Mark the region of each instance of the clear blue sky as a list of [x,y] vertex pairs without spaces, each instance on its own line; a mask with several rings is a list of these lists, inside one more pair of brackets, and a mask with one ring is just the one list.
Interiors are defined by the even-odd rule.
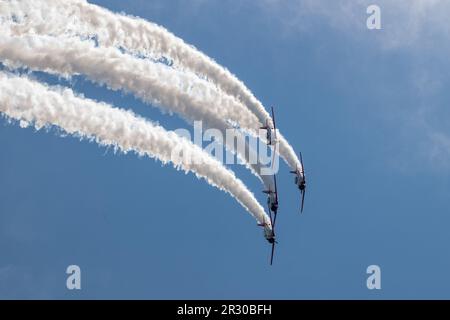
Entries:
[[[367,1],[246,1],[238,5],[233,1],[105,1],[94,1],[112,10],[140,16],[164,26],[235,73],[266,106],[275,105],[279,129],[297,149],[303,151],[309,186],[304,214],[299,216],[299,194],[284,163],[279,174],[280,210],[277,226],[279,242],[274,265],[268,266],[269,248],[255,222],[232,198],[196,179],[149,159],[118,154],[89,142],[60,137],[54,132],[37,132],[0,121],[0,298],[129,298],[170,299],[261,298],[268,299],[331,298],[450,298],[450,259],[448,247],[450,240],[450,113],[448,28],[443,17],[450,7],[446,4],[425,6],[427,15],[417,14],[418,0],[410,3],[379,1],[382,9],[382,30],[370,31],[365,27]],[[177,116],[163,115],[130,96],[97,87],[79,77],[69,83],[38,73],[43,81],[68,85],[90,97],[132,109],[172,129],[187,126]],[[71,264],[80,265],[82,272],[82,291],[67,291],[65,268]],[[382,291],[369,291],[366,287],[366,267],[372,264],[380,265],[382,272]],[[234,166],[235,170],[261,201],[265,201],[259,182],[244,169]]]

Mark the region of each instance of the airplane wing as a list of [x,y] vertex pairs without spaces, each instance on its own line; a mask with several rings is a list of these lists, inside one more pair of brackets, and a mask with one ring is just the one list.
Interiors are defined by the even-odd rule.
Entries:
[[[272,168],[275,160],[276,152],[277,136],[276,124],[275,120],[274,111],[273,107],[271,107],[272,114],[272,118],[274,134],[275,147],[273,151],[272,164]],[[273,142],[271,141],[270,141],[271,143]]]
[[275,192],[274,190],[275,194],[275,198],[277,203],[278,203],[278,193],[277,188],[276,175],[274,175],[274,184]]
[[273,107],[271,107],[272,114],[272,118],[274,133],[275,141],[277,137],[276,129],[276,125],[274,111]]
[[[278,194],[277,190],[276,175],[274,175],[274,183],[275,193],[274,191],[275,195],[275,200],[278,206]],[[273,228],[275,228],[276,220],[278,213],[274,213],[273,224]]]
[[[302,157],[302,153],[300,151],[299,156],[300,154],[300,159],[302,167],[302,172],[301,170],[302,176],[303,181],[305,184],[306,180],[304,166]],[[302,197],[301,210],[301,214],[303,211],[304,204],[306,189],[306,185],[305,187],[302,191]]]
[[278,214],[274,214],[273,223],[272,228],[273,226],[273,230],[275,228],[276,220]]
[[273,263],[273,260],[275,248],[275,242],[276,244],[275,240],[272,244],[271,256],[270,265],[274,264]]
[[271,220],[273,220],[272,218],[272,214],[269,203],[266,205],[268,206],[268,210],[271,223],[272,227],[273,229],[274,227],[274,222]]
[[302,167],[301,172],[303,177],[301,178],[304,178],[304,166],[302,157],[302,153],[300,152],[299,152],[301,164]]
[[302,192],[302,196],[301,209],[301,213],[303,212],[304,202],[306,190],[305,188]]

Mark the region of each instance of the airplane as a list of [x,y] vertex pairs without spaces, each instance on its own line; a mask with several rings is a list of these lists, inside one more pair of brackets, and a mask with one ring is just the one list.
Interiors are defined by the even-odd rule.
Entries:
[[278,195],[277,188],[276,177],[274,174],[274,190],[268,189],[270,190],[265,190],[262,192],[268,194],[267,201],[269,212],[272,219],[272,213],[274,214],[273,223],[273,228],[275,228],[275,224],[277,215],[278,205]]
[[275,239],[275,235],[273,227],[271,229],[267,223],[261,223],[257,225],[263,227],[264,227],[264,236],[269,243],[270,244],[272,245],[271,254],[270,265],[274,264],[273,263],[273,260],[275,248],[275,244],[278,242]]
[[277,141],[276,128],[276,126],[274,112],[273,106],[271,109],[272,113],[272,118],[273,128],[270,124],[270,119],[266,119],[266,124],[263,126],[259,128],[261,129],[265,129],[266,131],[267,146],[268,145],[275,145]]
[[306,179],[304,170],[304,166],[302,158],[302,154],[300,151],[300,155],[301,167],[302,165],[301,172],[297,167],[295,171],[290,171],[291,173],[296,174],[296,176],[294,182],[298,187],[301,193],[302,197],[301,208],[301,212],[303,212],[304,202],[306,190]]

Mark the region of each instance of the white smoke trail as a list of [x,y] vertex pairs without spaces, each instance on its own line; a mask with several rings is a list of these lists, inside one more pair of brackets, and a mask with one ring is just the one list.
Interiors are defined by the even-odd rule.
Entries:
[[9,36],[5,30],[0,36],[0,58],[10,65],[16,66],[23,65],[35,70],[39,70],[68,77],[81,74],[92,81],[102,85],[106,85],[113,90],[122,90],[132,93],[146,102],[185,116],[187,120],[205,119],[213,127],[225,123],[230,119],[250,127],[256,117],[250,112],[242,112],[241,108],[236,100],[218,91],[210,84],[190,74],[174,70],[167,66],[138,59],[123,53],[114,48],[96,48],[92,42],[44,36],[29,35],[19,36]]
[[[253,195],[239,179],[219,162],[188,140],[151,123],[135,115],[131,112],[115,108],[109,105],[78,97],[69,88],[50,88],[38,82],[29,79],[0,72],[0,112],[9,117],[20,121],[21,126],[25,127],[32,124],[38,129],[51,125],[59,127],[69,134],[94,140],[101,145],[111,145],[124,152],[134,151],[139,154],[155,158],[165,163],[172,162],[175,167],[183,169],[186,173],[191,172],[195,173],[197,177],[205,179],[208,183],[230,194],[261,223],[266,223],[270,225],[270,219]],[[175,156],[180,151],[189,156]]]
[[[6,31],[0,37],[0,59],[7,65],[12,67],[25,66],[31,69],[67,76],[82,74],[92,81],[101,84],[105,84],[110,88],[114,90],[122,89],[132,93],[146,102],[179,114],[189,122],[200,119],[204,121],[206,127],[219,129],[224,133],[230,126],[227,120],[241,121],[249,125],[255,121],[255,116],[247,110],[243,112],[236,100],[219,92],[209,83],[189,74],[174,70],[167,66],[137,59],[114,48],[97,48],[91,42],[74,39],[57,38],[46,36],[29,35],[17,36],[8,36]],[[270,177],[261,174],[261,167],[258,163],[250,164],[246,161],[249,169],[263,181],[266,187],[270,187]],[[247,159],[247,153],[237,155],[242,159]],[[228,147],[232,147],[232,142],[225,141]],[[257,132],[257,126],[252,132]]]
[[[100,46],[125,48],[132,53],[155,58],[164,56],[173,61],[173,68],[186,69],[206,77],[226,93],[237,98],[258,117],[258,126],[272,120],[261,103],[251,92],[236,76],[194,47],[186,43],[162,27],[139,18],[113,13],[106,9],[90,4],[83,0],[72,0],[60,1],[56,0],[36,1],[13,1],[0,7],[0,14],[4,17],[11,17],[14,13],[15,23],[12,30],[18,34],[29,33],[58,35],[89,36],[95,36]],[[300,168],[301,164],[294,150],[284,137],[279,132],[279,152],[291,168]],[[240,125],[249,129],[255,127],[242,124]]]

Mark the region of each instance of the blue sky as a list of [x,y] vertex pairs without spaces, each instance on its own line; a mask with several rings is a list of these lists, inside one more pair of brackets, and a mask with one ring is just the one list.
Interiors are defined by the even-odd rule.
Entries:
[[[240,299],[363,298],[450,298],[450,258],[448,252],[450,216],[450,132],[448,43],[449,28],[444,21],[450,6],[442,2],[424,4],[419,1],[379,1],[382,12],[382,30],[368,30],[365,25],[367,1],[244,1],[237,5],[235,1],[135,1],[92,1],[114,11],[137,15],[162,25],[234,72],[266,106],[276,106],[278,127],[296,149],[303,151],[309,186],[304,215],[298,215],[299,195],[284,163],[279,174],[280,210],[277,225],[279,242],[274,265],[268,266],[269,248],[254,221],[233,199],[203,182],[149,159],[119,154],[85,141],[60,137],[54,132],[36,132],[0,120],[0,298],[80,298],[197,299],[236,298]],[[95,86],[78,76],[68,83],[43,74],[35,74],[43,81],[68,85],[89,97],[132,109],[172,129],[187,127],[177,116],[163,115],[130,96]],[[79,265],[82,272],[82,291],[67,291],[65,268],[71,264]],[[380,265],[382,272],[382,290],[369,291],[366,287],[366,267],[372,264]],[[233,166],[238,176],[245,181],[261,201],[265,201],[259,181],[241,167]]]

